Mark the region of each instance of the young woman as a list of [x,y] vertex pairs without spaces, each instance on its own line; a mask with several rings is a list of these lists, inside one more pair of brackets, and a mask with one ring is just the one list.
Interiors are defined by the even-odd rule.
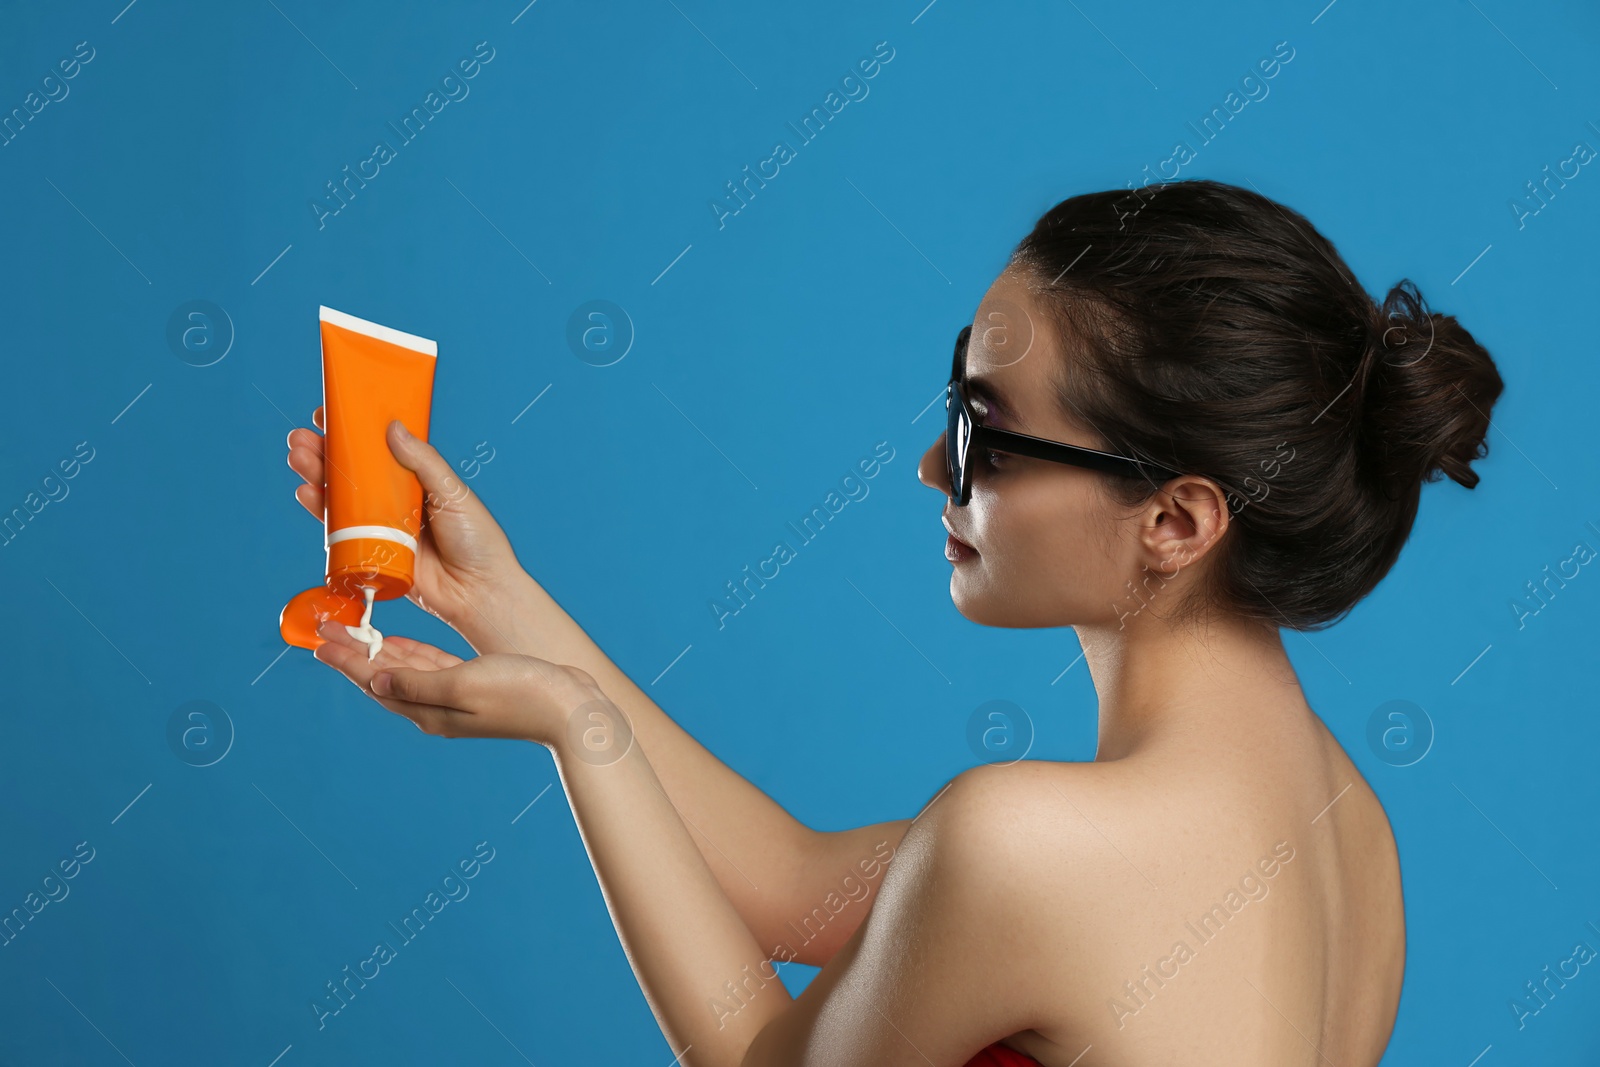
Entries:
[[[1248,1064],[1358,1067],[1379,1062],[1396,1017],[1404,964],[1404,916],[1396,846],[1381,803],[1304,697],[1279,633],[1335,623],[1383,578],[1409,535],[1423,483],[1443,473],[1470,489],[1501,380],[1490,357],[1452,317],[1428,312],[1408,282],[1375,305],[1330,244],[1300,215],[1255,193],[1205,180],[1072,197],[1050,210],[1018,247],[957,342],[944,432],[922,458],[918,477],[943,495],[953,603],[970,620],[1001,627],[1073,627],[1099,698],[1098,748],[1093,762],[984,764],[956,776],[912,818],[831,833],[807,829],[677,726],[520,567],[505,534],[434,449],[390,425],[389,448],[426,488],[430,510],[411,599],[458,630],[479,654],[469,661],[404,638],[387,637],[375,662],[335,623],[315,655],[430,735],[523,738],[550,748],[617,929],[648,1002],[680,1062],[701,1067]],[[300,428],[288,436],[299,501],[322,517],[322,438]],[[800,960],[822,969],[800,997],[791,999],[768,960]],[[796,950],[794,928],[817,931]]]

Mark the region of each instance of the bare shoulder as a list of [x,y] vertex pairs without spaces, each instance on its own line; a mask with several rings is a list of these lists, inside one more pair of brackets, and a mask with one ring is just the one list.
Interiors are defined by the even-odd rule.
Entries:
[[942,787],[912,820],[896,854],[895,863],[903,872],[915,866],[922,875],[956,887],[969,882],[983,887],[993,901],[1003,904],[1026,896],[1027,876],[1042,871],[1038,856],[1057,830],[1054,825],[1064,801],[1057,782],[1074,776],[1039,772],[1043,764],[1020,763],[1012,765],[980,765],[959,773]]
[[1004,902],[1009,921],[1029,935],[1035,946],[1075,960],[1079,969],[1172,908],[1195,902],[1264,860],[1307,842],[1302,834],[1280,848],[1288,818],[1301,819],[1300,803],[1257,782],[1243,783],[1224,768],[1107,762],[1024,761],[1011,765],[982,765],[959,774],[916,820],[945,877],[992,879],[995,898]]
[[1063,817],[1044,801],[1058,794],[1028,767],[979,767],[956,776],[912,820],[890,862],[870,912],[785,1015],[764,1032],[748,1063],[800,1062],[781,1050],[807,1049],[805,1062],[903,1064],[965,1062],[983,1046],[1051,1022],[1057,1012],[1059,941],[1044,939],[1063,922],[1048,904],[1081,883],[1059,877],[1059,845],[1050,845],[1050,821]]
[[[960,773],[927,804],[908,831],[886,879],[881,906],[895,907],[905,897],[894,890],[921,884],[964,915],[985,941],[973,962],[1003,981],[1016,1014],[1012,1032],[1068,1033],[1103,1004],[1106,990],[1117,988],[1119,945],[1152,915],[1172,906],[1166,890],[1175,873],[1199,849],[1185,834],[1181,810],[1173,812],[1147,778],[1115,764],[1025,761],[1007,765],[981,765]],[[1162,810],[1179,816],[1163,822]]]
[[991,858],[1012,860],[1030,870],[1042,870],[1054,865],[1041,853],[1069,851],[1075,839],[1095,839],[1104,844],[1105,830],[1137,829],[1150,805],[1137,801],[1150,796],[1148,785],[1116,763],[1033,761],[979,765],[957,775],[924,809],[918,819],[935,815],[950,848],[992,849]]
[[1147,794],[1119,767],[1098,763],[1023,761],[1014,764],[980,765],[955,776],[918,815],[902,846],[925,852],[930,875],[984,894],[991,910],[1003,909],[1006,919],[1030,938],[1049,937],[1056,948],[1068,948],[1060,939],[1078,928],[1072,917],[1089,917],[1106,898],[1124,893],[1130,879],[1143,880],[1144,854],[1166,848],[1153,824],[1155,812]]
[[1031,860],[1046,842],[1059,845],[1063,816],[1072,810],[1075,797],[1085,801],[1106,793],[1110,783],[1101,765],[1023,761],[1012,764],[983,764],[954,776],[918,815],[913,825],[927,824],[925,831],[946,852],[968,858],[997,861],[1029,871]]

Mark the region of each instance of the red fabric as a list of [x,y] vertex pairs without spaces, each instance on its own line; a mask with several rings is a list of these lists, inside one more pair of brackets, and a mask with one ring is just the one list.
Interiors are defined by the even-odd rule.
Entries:
[[1039,1067],[1038,1061],[999,1043],[995,1043],[980,1051],[965,1067]]

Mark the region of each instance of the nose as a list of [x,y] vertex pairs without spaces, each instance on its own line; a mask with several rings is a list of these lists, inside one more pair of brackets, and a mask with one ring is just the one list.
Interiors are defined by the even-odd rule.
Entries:
[[920,458],[917,473],[919,479],[922,483],[947,495],[951,495],[946,457],[946,431],[941,433]]

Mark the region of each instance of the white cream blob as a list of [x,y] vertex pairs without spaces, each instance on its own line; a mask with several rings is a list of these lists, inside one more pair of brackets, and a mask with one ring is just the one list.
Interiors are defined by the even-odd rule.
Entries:
[[371,617],[376,587],[364,586],[365,606],[359,626],[344,625],[350,636],[367,644],[369,651],[369,664],[381,650],[383,637],[381,633],[371,626]]

